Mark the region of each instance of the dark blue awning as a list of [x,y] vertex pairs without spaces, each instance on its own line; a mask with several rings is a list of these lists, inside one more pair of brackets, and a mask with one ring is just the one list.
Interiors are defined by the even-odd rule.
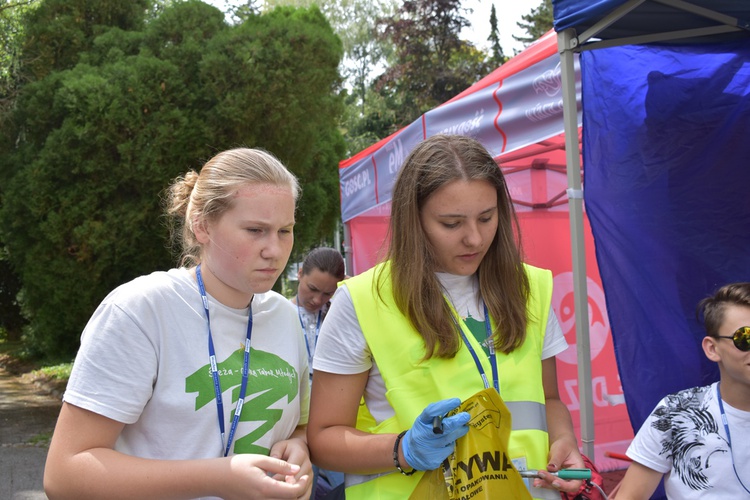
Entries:
[[683,32],[687,30],[710,30],[714,28],[725,29],[728,25],[738,30],[697,37],[695,36],[679,37],[679,43],[693,42],[699,39],[701,43],[716,41],[724,41],[750,36],[750,2],[745,0],[577,0],[553,0],[555,30],[559,32],[573,27],[579,35],[599,23],[618,9],[627,12],[596,34],[596,38],[606,40],[646,36],[658,34]]

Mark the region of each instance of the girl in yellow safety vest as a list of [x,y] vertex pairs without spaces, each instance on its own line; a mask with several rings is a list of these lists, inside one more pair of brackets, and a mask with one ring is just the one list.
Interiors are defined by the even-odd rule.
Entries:
[[517,470],[540,469],[539,476],[526,484],[534,498],[560,498],[560,492],[578,491],[582,481],[561,479],[551,473],[563,468],[584,468],[569,412],[558,396],[555,356],[568,347],[551,306],[552,273],[522,263],[518,225],[504,176],[491,155],[478,141],[464,136],[435,135],[418,144],[404,162],[393,191],[387,260],[369,271],[346,280],[338,290],[320,334],[313,364],[314,373],[308,435],[312,461],[324,468],[346,472],[346,498],[405,499],[411,495],[425,471],[437,470],[454,449],[455,440],[467,433],[469,414],[461,412],[442,420],[442,433],[433,433],[433,424],[478,391],[494,386],[513,415],[508,454]]

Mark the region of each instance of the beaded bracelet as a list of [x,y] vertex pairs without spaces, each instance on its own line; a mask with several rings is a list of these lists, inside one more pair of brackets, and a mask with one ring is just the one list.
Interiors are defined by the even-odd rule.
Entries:
[[395,442],[393,452],[393,457],[394,465],[401,474],[406,476],[410,476],[414,474],[418,470],[414,469],[408,472],[404,471],[400,464],[398,457],[398,451],[401,440],[407,431],[404,431],[397,435]]

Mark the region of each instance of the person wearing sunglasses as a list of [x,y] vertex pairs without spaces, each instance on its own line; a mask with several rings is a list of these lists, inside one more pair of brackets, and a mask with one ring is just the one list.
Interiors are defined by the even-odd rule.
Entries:
[[719,365],[720,380],[709,386],[691,388],[669,395],[662,399],[642,426],[627,451],[627,455],[633,460],[616,494],[617,500],[650,498],[663,476],[666,494],[669,499],[730,499],[750,498],[750,446],[746,446],[750,433],[750,283],[734,283],[723,286],[713,295],[702,300],[697,307],[697,316],[701,317],[707,334],[701,343],[706,356]]

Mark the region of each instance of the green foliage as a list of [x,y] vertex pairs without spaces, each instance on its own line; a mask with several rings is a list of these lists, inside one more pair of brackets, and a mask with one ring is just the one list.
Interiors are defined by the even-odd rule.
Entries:
[[0,339],[4,339],[10,341],[18,341],[21,337],[22,328],[25,324],[20,305],[18,301],[18,296],[21,290],[21,282],[7,258],[6,252],[0,250],[0,280]]
[[377,92],[372,88],[368,88],[364,99],[367,104],[363,111],[357,103],[358,96],[354,95],[347,96],[347,105],[342,126],[347,145],[347,155],[351,156],[366,148],[391,134],[396,122],[396,110],[398,105],[396,99],[383,92]]
[[406,125],[430,109],[450,99],[487,74],[490,67],[485,61],[484,54],[478,51],[469,43],[459,39],[460,30],[470,24],[463,16],[459,0],[416,0],[405,2],[395,16],[381,19],[382,37],[392,43],[395,48],[394,59],[377,83],[377,90],[389,93],[399,101],[396,113],[396,128]]
[[[173,258],[168,248],[168,234],[162,218],[161,195],[173,178],[191,168],[198,170],[201,163],[220,150],[238,146],[262,147],[276,154],[299,177],[303,188],[295,230],[298,247],[311,246],[334,227],[339,208],[337,163],[344,154],[343,140],[336,126],[342,110],[337,67],[341,56],[341,44],[318,9],[278,9],[264,16],[249,16],[242,25],[226,26],[221,11],[196,0],[172,3],[159,11],[159,15],[145,23],[140,2],[139,15],[125,22],[114,4],[133,7],[130,2],[93,2],[102,8],[94,14],[86,10],[92,2],[44,0],[34,18],[45,26],[36,30],[47,41],[31,40],[25,46],[46,59],[48,68],[31,60],[27,68],[36,80],[22,87],[12,119],[14,140],[0,143],[0,156],[3,196],[0,208],[0,240],[8,249],[8,259],[23,283],[22,304],[32,323],[23,337],[42,356],[70,358],[77,349],[80,332],[96,306],[112,288],[139,275],[172,266]],[[76,16],[84,11],[93,25],[79,22]]]
[[503,50],[500,44],[496,10],[493,2],[491,9],[490,22],[490,34],[488,39],[491,43],[490,63],[496,66],[499,66],[505,63],[508,59],[504,54]]
[[18,301],[18,296],[21,291],[21,281],[16,273],[11,266],[7,259],[4,250],[0,252],[0,283],[0,339],[5,339],[13,342],[21,339],[21,331],[26,322],[21,311],[21,306]]
[[152,2],[148,0],[131,0],[126,2],[111,0],[42,0],[37,9],[30,12],[25,21],[25,35],[23,72],[32,80],[39,80],[51,72],[73,67],[78,61],[79,55],[89,50],[96,36],[111,27],[118,27],[125,30],[136,30],[141,28],[145,20],[146,14]]
[[207,116],[216,129],[216,135],[229,144],[245,144],[259,146],[275,153],[298,177],[303,188],[298,210],[295,234],[297,250],[309,248],[324,234],[331,234],[339,213],[338,178],[337,164],[344,154],[344,143],[337,126],[344,105],[337,92],[341,82],[337,67],[342,55],[341,44],[318,8],[304,9],[280,7],[266,14],[249,18],[244,24],[213,38],[200,70],[206,91],[217,98]]
[[516,40],[522,42],[527,45],[536,40],[553,28],[553,15],[552,0],[543,0],[536,9],[532,9],[530,13],[521,17],[524,22],[518,22],[517,25],[528,33],[528,36],[523,37],[512,36]]
[[[23,80],[21,72],[21,63],[24,16],[37,6],[40,0],[15,0],[10,2],[0,2],[0,149],[8,149],[12,146],[14,135],[13,130],[12,113],[19,88]],[[4,276],[0,275],[1,282]],[[0,178],[0,183],[4,179]]]
[[72,369],[73,363],[63,363],[54,365],[46,366],[32,372],[32,375],[35,375],[49,379],[64,381],[67,381],[70,377]]
[[258,15],[260,12],[259,0],[247,0],[243,3],[239,3],[235,1],[225,0],[225,5],[226,7],[225,14],[231,15],[234,22],[239,23],[243,22],[252,16]]
[[8,86],[17,76],[19,57],[21,48],[19,42],[23,32],[23,16],[37,4],[39,0],[17,0],[10,2],[5,1],[0,4],[0,93],[7,94]]
[[20,341],[13,341],[0,337],[0,362],[7,368],[11,366],[10,372],[17,372],[16,365],[21,365],[25,368],[31,366],[30,370],[37,365],[32,361],[25,344]]

